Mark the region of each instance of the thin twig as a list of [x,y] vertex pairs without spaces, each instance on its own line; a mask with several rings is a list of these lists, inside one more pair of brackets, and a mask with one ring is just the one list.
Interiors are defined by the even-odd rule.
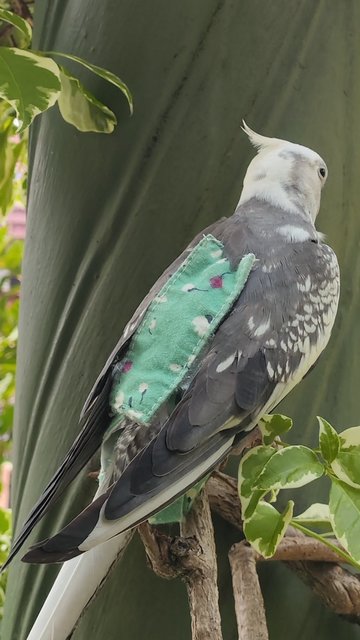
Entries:
[[188,573],[185,577],[190,608],[192,633],[193,640],[222,640],[221,621],[219,607],[219,597],[217,583],[217,565],[213,526],[208,498],[205,488],[198,497],[194,506],[180,527],[183,539],[196,539],[201,549],[202,569]]
[[264,603],[259,582],[256,566],[256,558],[252,549],[248,545],[241,543],[233,545],[229,553],[229,558],[232,576],[232,580],[239,639],[244,640],[268,640],[268,634],[265,613]]
[[[287,535],[280,543],[275,553],[268,561],[279,560],[287,562],[307,561],[339,563],[339,556],[327,546],[319,541],[312,538],[304,537],[298,535],[292,536]],[[256,563],[264,560],[263,556],[254,552]],[[339,544],[335,539],[330,539],[333,545],[341,548]]]

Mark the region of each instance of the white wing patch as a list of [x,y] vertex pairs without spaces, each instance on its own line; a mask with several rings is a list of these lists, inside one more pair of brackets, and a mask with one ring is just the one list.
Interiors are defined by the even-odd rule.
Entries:
[[223,361],[219,363],[217,367],[216,368],[216,372],[219,373],[220,373],[224,371],[229,368],[234,361],[236,354],[236,352],[235,352],[232,354]]
[[287,224],[281,226],[276,229],[277,232],[291,242],[303,242],[308,240],[312,237],[309,232],[305,229],[301,227],[296,225]]
[[259,337],[265,334],[266,332],[270,327],[270,320],[269,318],[266,322],[262,323],[256,328],[254,332],[254,336]]

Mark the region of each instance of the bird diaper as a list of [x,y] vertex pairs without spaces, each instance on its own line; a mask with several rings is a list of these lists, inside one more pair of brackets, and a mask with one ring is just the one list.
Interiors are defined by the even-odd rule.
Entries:
[[138,329],[133,337],[125,358],[119,364],[111,396],[111,406],[114,416],[126,416],[140,424],[148,424],[158,409],[182,383],[197,356],[212,336],[224,317],[229,311],[244,287],[255,260],[254,254],[248,254],[243,257],[236,270],[232,270],[228,259],[224,256],[222,243],[210,235],[206,235],[194,248],[152,301]]

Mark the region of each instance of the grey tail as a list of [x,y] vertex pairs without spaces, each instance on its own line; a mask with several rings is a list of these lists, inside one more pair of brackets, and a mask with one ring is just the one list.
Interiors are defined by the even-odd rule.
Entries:
[[0,572],[4,571],[18,552],[31,533],[35,525],[49,510],[76,476],[98,449],[101,444],[103,436],[111,420],[109,412],[108,399],[111,383],[111,377],[109,376],[99,394],[85,413],[81,422],[82,429],[61,465],[45,489],[42,495],[31,511],[19,534],[13,543],[9,557],[1,568]]

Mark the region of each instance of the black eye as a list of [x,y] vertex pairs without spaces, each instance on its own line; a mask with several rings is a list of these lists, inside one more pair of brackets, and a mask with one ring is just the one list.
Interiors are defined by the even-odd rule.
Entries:
[[322,166],[319,170],[319,174],[321,178],[325,178],[326,176],[326,169],[323,167]]

